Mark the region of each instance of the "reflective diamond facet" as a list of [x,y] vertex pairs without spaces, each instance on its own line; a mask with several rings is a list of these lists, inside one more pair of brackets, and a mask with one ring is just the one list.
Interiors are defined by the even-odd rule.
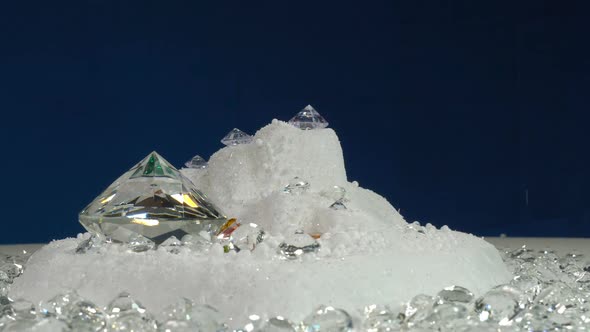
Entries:
[[282,259],[296,259],[301,256],[308,253],[314,253],[318,252],[320,248],[320,244],[311,236],[307,234],[298,232],[286,238],[284,242],[280,243],[278,249],[278,253]]
[[308,105],[303,109],[290,120],[289,119],[289,124],[290,124],[303,130],[320,129],[328,127],[328,122],[310,105]]
[[221,141],[224,145],[228,146],[232,146],[251,143],[253,139],[252,136],[251,136],[240,130],[236,128],[235,128],[229,132]]
[[208,163],[205,159],[198,155],[196,155],[190,160],[185,163],[186,168],[202,169],[207,168],[208,164]]
[[202,231],[217,232],[218,228],[227,220],[223,215],[194,185],[175,168],[157,153],[152,152],[138,164],[125,173],[89,204],[79,215],[80,223],[91,233],[105,236],[119,242],[127,243],[132,239],[140,235],[158,244],[172,236],[182,237],[187,234],[197,234]]
[[286,193],[299,195],[305,192],[309,189],[310,186],[309,182],[306,181],[298,177],[294,177],[289,183],[289,184],[284,187],[283,192]]
[[329,206],[331,209],[336,210],[346,210],[347,208],[341,200],[338,200]]

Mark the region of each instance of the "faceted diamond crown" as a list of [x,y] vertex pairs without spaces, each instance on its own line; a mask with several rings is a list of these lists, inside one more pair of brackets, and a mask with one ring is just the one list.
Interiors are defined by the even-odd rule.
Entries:
[[205,168],[208,166],[208,162],[205,159],[198,155],[195,155],[192,159],[186,162],[185,165],[186,167],[191,168],[200,169]]
[[304,130],[319,129],[328,127],[328,122],[310,105],[308,105],[292,118],[288,123],[294,126]]
[[202,231],[215,232],[226,220],[222,213],[185,177],[172,165],[156,152],[152,152],[139,163],[116,180],[101,194],[90,203],[79,215],[80,222],[89,232],[109,237],[116,241],[123,242],[128,242],[139,235],[143,236],[159,244],[172,235],[179,237],[188,234],[197,234]]
[[224,145],[229,146],[233,146],[241,144],[246,144],[251,143],[253,138],[251,136],[244,132],[236,128],[235,128],[229,132],[221,141]]

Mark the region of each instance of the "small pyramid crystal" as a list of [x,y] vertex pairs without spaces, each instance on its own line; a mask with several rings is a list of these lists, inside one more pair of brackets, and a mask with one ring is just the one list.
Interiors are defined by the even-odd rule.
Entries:
[[320,129],[328,127],[328,122],[310,105],[308,105],[304,108],[289,121],[288,123],[303,130]]
[[196,155],[190,160],[185,163],[186,168],[201,169],[207,168],[208,164],[208,163],[205,159],[198,155]]
[[236,128],[235,128],[229,132],[221,141],[224,145],[229,146],[233,146],[243,144],[248,144],[252,142],[253,138],[253,137],[242,131]]
[[221,225],[227,220],[223,215],[194,185],[175,168],[157,153],[152,152],[138,164],[125,173],[87,206],[79,215],[80,223],[91,233],[106,236],[118,242],[129,243],[140,235],[158,244],[174,235],[180,238],[187,234],[198,234],[202,231],[216,233]]
[[340,200],[338,200],[328,207],[334,210],[346,210],[347,208],[344,203]]

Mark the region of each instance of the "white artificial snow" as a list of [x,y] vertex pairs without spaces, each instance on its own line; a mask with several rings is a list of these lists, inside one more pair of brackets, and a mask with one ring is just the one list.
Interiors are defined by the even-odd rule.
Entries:
[[[31,259],[24,274],[15,281],[10,295],[37,301],[46,300],[62,290],[75,289],[83,296],[102,306],[122,291],[128,291],[151,311],[156,313],[182,296],[214,306],[238,326],[251,314],[266,316],[281,315],[296,321],[300,320],[320,304],[342,308],[354,315],[367,304],[387,304],[395,306],[419,293],[434,294],[447,285],[462,285],[478,295],[510,279],[510,274],[493,246],[474,236],[428,225],[407,224],[401,215],[382,197],[347,180],[340,143],[332,129],[301,130],[276,120],[258,131],[251,144],[226,147],[211,156],[207,169],[182,169],[183,174],[192,179],[228,217],[236,217],[241,223],[256,223],[268,233],[267,239],[252,252],[246,250],[224,254],[220,245],[216,244],[203,253],[186,250],[173,254],[160,250],[132,254],[120,245],[109,246],[99,253],[75,254],[74,250],[80,239],[67,239],[53,242],[38,251]],[[297,260],[281,260],[276,254],[278,243],[297,230],[312,234],[321,233],[321,250],[316,254],[308,254]],[[300,194],[284,193],[283,189],[295,176],[310,183],[309,191]],[[331,191],[335,185],[346,189],[345,211],[328,208],[334,201]]]

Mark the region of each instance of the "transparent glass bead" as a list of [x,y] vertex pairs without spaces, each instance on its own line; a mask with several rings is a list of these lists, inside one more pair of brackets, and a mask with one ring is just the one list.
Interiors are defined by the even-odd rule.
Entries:
[[436,297],[436,304],[451,303],[470,303],[474,298],[474,294],[465,288],[460,286],[451,286],[445,288],[438,293]]
[[314,311],[314,313],[305,318],[302,323],[305,329],[304,332],[345,332],[352,331],[353,324],[352,323],[352,319],[348,313],[343,310],[327,306],[322,306]]
[[277,316],[272,318],[271,318],[260,328],[259,332],[296,332],[295,326],[292,322],[285,318],[281,316]]

